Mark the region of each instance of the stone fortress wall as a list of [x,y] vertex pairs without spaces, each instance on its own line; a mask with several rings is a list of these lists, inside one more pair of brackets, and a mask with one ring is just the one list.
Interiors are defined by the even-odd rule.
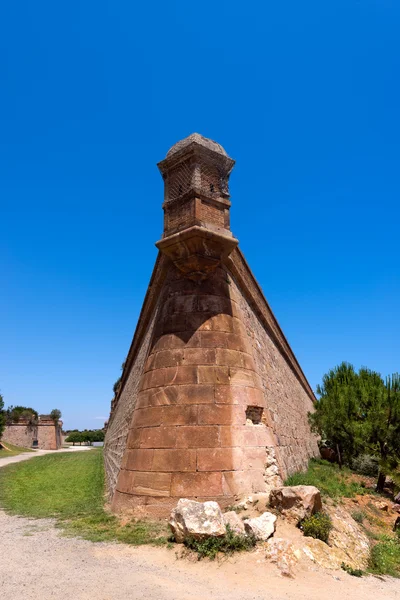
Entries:
[[41,418],[39,423],[31,425],[29,422],[22,419],[17,423],[8,424],[5,429],[2,436],[2,441],[26,448],[30,448],[34,447],[46,450],[58,450],[62,445],[62,437],[61,433],[62,427],[62,421],[56,424],[50,419],[45,419]]
[[110,501],[113,511],[164,517],[181,497],[216,500],[222,505],[229,505],[238,495],[267,490],[295,471],[306,467],[309,457],[318,455],[317,440],[310,430],[307,415],[313,409],[314,395],[291,349],[229,229],[229,199],[227,181],[233,162],[219,145],[195,134],[175,146],[160,166],[165,181],[164,236],[157,244],[160,251],[122,376],[121,386],[113,403],[105,443],[105,466]]

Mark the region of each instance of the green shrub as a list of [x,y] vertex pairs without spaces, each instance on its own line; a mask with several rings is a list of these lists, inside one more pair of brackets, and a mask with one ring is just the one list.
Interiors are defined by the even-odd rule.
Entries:
[[399,541],[388,536],[382,537],[382,541],[378,543],[371,549],[370,562],[370,569],[373,573],[390,575],[396,577],[400,577],[400,545]]
[[379,467],[379,460],[377,457],[366,454],[363,454],[353,459],[351,466],[354,471],[362,475],[374,477],[378,477]]
[[363,511],[353,511],[351,514],[352,518],[358,523],[362,524],[364,520],[366,515],[365,514]]
[[326,543],[328,542],[330,532],[332,528],[332,523],[329,515],[325,513],[320,512],[304,519],[300,524],[300,528],[303,532],[305,536],[310,537],[321,540]]
[[248,550],[254,547],[256,543],[254,536],[239,535],[233,532],[228,525],[226,535],[221,537],[212,537],[201,540],[190,537],[185,540],[185,546],[197,552],[199,561],[200,560],[205,557],[214,560],[219,552],[230,554],[240,551]]
[[343,562],[342,561],[341,568],[349,574],[356,577],[362,577],[363,573],[363,571],[359,569],[354,569],[349,565],[348,565]]

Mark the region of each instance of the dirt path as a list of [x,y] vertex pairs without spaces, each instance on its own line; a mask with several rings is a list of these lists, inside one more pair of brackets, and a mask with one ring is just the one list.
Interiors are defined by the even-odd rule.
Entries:
[[0,468],[8,465],[9,464],[17,463],[37,457],[42,456],[48,454],[59,453],[63,451],[69,452],[72,451],[84,451],[91,450],[91,447],[87,446],[80,447],[76,446],[65,449],[55,450],[35,450],[31,452],[24,452],[15,456],[3,457],[0,456]]
[[50,600],[55,597],[59,600],[189,600],[328,600],[376,600],[380,598],[400,600],[400,581],[391,579],[382,580],[372,577],[357,579],[342,572],[327,572],[320,569],[299,568],[295,579],[289,580],[280,576],[274,565],[265,562],[262,550],[255,553],[244,554],[220,563],[194,562],[176,558],[175,551],[162,548],[136,547],[106,543],[95,544],[87,541],[63,537],[51,520],[35,520],[9,516],[0,510],[0,587],[2,600]]

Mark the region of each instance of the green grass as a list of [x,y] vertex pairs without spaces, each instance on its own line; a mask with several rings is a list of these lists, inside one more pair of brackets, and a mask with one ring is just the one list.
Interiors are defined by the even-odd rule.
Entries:
[[13,445],[7,442],[4,442],[7,447],[7,451],[4,447],[0,451],[0,462],[2,458],[7,458],[9,457],[18,455],[25,452],[33,452],[33,450],[31,449],[26,448]]
[[381,541],[376,544],[371,550],[370,563],[370,572],[377,574],[384,574],[399,578],[400,576],[400,544],[399,540],[388,536],[381,536]]
[[351,479],[351,471],[345,467],[340,470],[338,466],[323,460],[311,460],[307,471],[293,474],[286,480],[285,485],[291,486],[300,485],[312,485],[318,488],[323,496],[328,496],[334,499],[338,499],[342,497],[352,498],[356,495],[365,495],[366,489],[359,483]]
[[114,516],[107,513],[104,509],[104,473],[102,448],[85,452],[62,453],[47,455],[0,469],[0,506],[10,513],[28,517],[41,518],[51,517],[57,519],[57,524],[64,529],[66,535],[79,536],[92,541],[118,541],[136,545],[148,543],[159,544],[166,543],[168,534],[165,524],[141,521],[133,521],[123,524]]

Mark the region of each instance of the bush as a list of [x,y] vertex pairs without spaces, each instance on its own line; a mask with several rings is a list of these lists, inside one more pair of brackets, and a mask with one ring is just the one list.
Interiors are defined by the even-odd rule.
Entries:
[[56,425],[60,419],[61,419],[62,415],[61,411],[58,409],[53,409],[50,414],[50,416],[55,423]]
[[354,471],[362,475],[374,477],[378,477],[379,467],[379,460],[377,457],[366,454],[363,454],[353,459],[351,466]]
[[364,520],[366,515],[365,514],[363,511],[353,511],[351,514],[352,517],[357,523],[362,524]]
[[303,532],[305,536],[310,537],[321,540],[326,543],[328,542],[330,532],[333,526],[329,515],[325,513],[320,512],[304,519],[300,524],[300,528]]
[[230,554],[240,551],[248,550],[254,547],[256,543],[254,536],[239,535],[232,531],[228,524],[226,535],[221,537],[212,537],[200,540],[189,537],[185,540],[185,546],[197,552],[199,561],[200,560],[205,557],[214,560],[219,552]]

